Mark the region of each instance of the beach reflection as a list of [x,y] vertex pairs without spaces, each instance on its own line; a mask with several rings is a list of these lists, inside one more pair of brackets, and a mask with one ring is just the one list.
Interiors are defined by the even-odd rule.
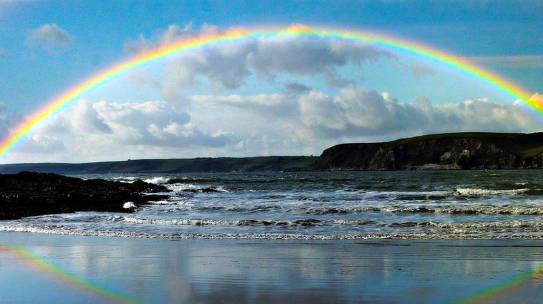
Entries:
[[[153,303],[358,303],[362,302],[381,303],[430,303],[459,301],[463,303],[508,302],[522,294],[523,303],[537,303],[543,294],[540,273],[525,276],[522,282],[508,285],[508,279],[533,270],[542,260],[541,241],[366,241],[316,241],[194,240],[135,239],[45,235],[35,234],[0,233],[0,243],[23,247],[67,270],[89,279],[101,286]],[[0,282],[21,277],[15,260],[6,260],[3,255],[0,264]],[[24,297],[27,301],[58,302],[58,294],[52,298],[46,290],[29,286]],[[67,297],[78,302],[95,302],[91,295],[70,290]],[[54,278],[34,272],[33,278],[61,286],[64,282],[51,283]],[[8,287],[2,283],[0,293],[4,294]],[[11,282],[23,286],[25,282]],[[14,293],[11,299],[18,299]]]

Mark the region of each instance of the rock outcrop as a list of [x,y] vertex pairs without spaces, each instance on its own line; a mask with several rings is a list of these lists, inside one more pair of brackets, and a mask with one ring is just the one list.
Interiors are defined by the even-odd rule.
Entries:
[[522,134],[512,133],[451,133],[430,135],[397,140],[389,142],[340,144],[327,149],[322,154],[312,169],[319,170],[401,170],[424,169],[506,169],[543,168],[543,133]]
[[146,183],[142,181],[137,181],[133,183],[124,183],[99,179],[83,179],[52,174],[25,172],[13,175],[0,175],[0,219],[15,219],[23,217],[38,215],[86,211],[133,212],[135,208],[123,208],[128,201],[136,206],[145,204],[151,201],[166,199],[167,195],[155,194],[148,194],[170,191],[163,186]]

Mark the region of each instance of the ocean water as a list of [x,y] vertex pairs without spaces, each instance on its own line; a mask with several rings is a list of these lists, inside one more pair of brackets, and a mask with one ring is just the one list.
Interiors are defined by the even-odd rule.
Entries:
[[141,179],[153,183],[166,185],[171,191],[168,199],[143,206],[133,213],[84,212],[33,217],[19,220],[0,222],[0,231],[23,231],[62,234],[173,238],[294,239],[376,239],[380,238],[425,239],[543,239],[543,170],[518,170],[514,171],[413,171],[391,172],[323,172],[168,174],[80,176],[84,178],[103,178],[125,182]]

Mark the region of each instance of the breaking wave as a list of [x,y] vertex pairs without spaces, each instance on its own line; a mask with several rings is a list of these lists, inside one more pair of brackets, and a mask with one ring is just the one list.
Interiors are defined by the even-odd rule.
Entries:
[[[509,221],[507,222],[453,223],[419,222],[405,222],[391,223],[384,225],[377,225],[387,228],[378,231],[337,233],[328,233],[316,234],[289,232],[242,232],[226,233],[201,231],[197,232],[151,232],[113,229],[104,229],[96,230],[59,226],[52,225],[48,226],[19,225],[0,225],[0,231],[9,232],[26,232],[71,235],[94,236],[132,237],[149,238],[174,238],[185,239],[189,238],[218,239],[290,239],[311,240],[370,239],[375,238],[398,239],[543,239],[543,222]],[[373,226],[377,223],[361,221],[339,222],[335,224],[363,226]],[[238,225],[238,222],[231,222],[230,225]],[[199,226],[198,222],[190,223]],[[250,225],[263,225],[250,223]],[[180,222],[176,224],[185,224]]]
[[47,233],[107,236],[185,238],[305,239],[351,239],[396,238],[446,239],[451,238],[528,238],[543,239],[543,172],[534,170],[519,172],[502,171],[497,177],[493,172],[353,172],[240,173],[168,175],[135,174],[128,176],[102,176],[109,179],[129,183],[140,180],[165,186],[172,192],[165,192],[166,199],[140,206],[132,213],[84,212],[33,217],[17,220],[0,222],[0,231],[17,231]]
[[524,194],[532,192],[533,193],[537,191],[542,191],[538,189],[533,190],[528,188],[514,189],[508,189],[502,190],[492,189],[470,188],[456,188],[456,192],[458,195],[469,196],[486,196],[505,195],[509,195]]

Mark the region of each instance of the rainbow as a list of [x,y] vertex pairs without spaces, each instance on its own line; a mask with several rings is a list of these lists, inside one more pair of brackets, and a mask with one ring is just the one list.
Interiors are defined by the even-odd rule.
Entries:
[[249,29],[235,28],[225,32],[205,34],[171,43],[143,52],[117,64],[111,66],[87,78],[80,83],[48,101],[40,108],[14,127],[10,133],[0,141],[0,158],[2,158],[43,121],[48,117],[63,110],[77,99],[93,89],[131,70],[143,65],[168,56],[208,46],[239,41],[252,38],[263,39],[277,37],[309,37],[350,41],[370,45],[374,45],[423,57],[457,70],[490,86],[526,104],[539,113],[543,113],[543,105],[527,91],[514,83],[496,74],[486,70],[465,59],[447,53],[416,42],[376,33],[370,32],[318,27],[312,27],[304,25],[293,25],[286,27],[273,27]]
[[451,303],[458,304],[493,303],[502,296],[513,293],[512,292],[516,289],[520,288],[526,284],[535,281],[541,282],[543,273],[543,266],[539,265],[530,270],[509,278],[501,282],[469,296],[452,301]]
[[106,289],[91,281],[85,278],[80,277],[63,269],[56,265],[55,265],[25,249],[20,247],[12,246],[0,245],[0,253],[2,253],[16,257],[30,267],[52,277],[58,281],[72,287],[85,292],[90,295],[108,302],[115,303],[143,303],[140,301],[123,294]]

